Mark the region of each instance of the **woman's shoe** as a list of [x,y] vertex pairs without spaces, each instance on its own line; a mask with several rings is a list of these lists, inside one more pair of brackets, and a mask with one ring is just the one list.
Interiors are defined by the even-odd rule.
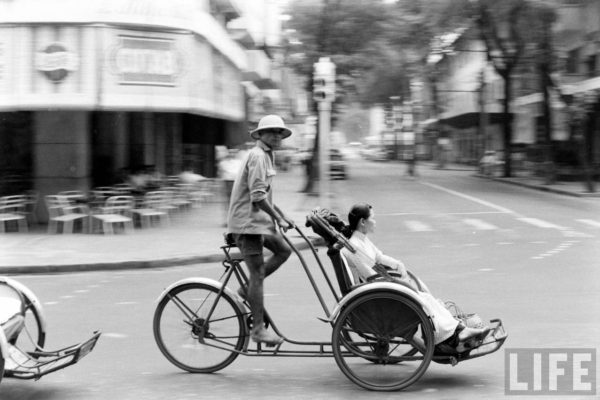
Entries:
[[458,333],[458,338],[459,342],[466,342],[472,340],[476,341],[480,341],[484,339],[488,335],[490,331],[490,327],[478,328],[474,328],[466,327]]

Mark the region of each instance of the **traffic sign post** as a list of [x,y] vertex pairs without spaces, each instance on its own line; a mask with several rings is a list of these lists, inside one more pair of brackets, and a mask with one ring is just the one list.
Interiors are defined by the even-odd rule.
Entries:
[[330,209],[330,196],[331,192],[330,175],[330,131],[332,103],[335,98],[335,66],[328,57],[321,57],[318,62],[314,64],[313,89],[313,99],[318,103],[319,119],[319,131],[318,135],[319,143],[319,194],[321,206]]

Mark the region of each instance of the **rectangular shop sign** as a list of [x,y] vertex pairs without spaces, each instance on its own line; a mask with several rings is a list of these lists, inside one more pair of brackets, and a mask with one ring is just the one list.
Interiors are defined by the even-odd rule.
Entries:
[[140,37],[136,36],[119,36],[119,44],[115,49],[111,58],[113,70],[118,76],[118,83],[122,85],[174,86],[176,86],[176,80],[182,69],[182,58],[176,49],[174,40],[165,38]]

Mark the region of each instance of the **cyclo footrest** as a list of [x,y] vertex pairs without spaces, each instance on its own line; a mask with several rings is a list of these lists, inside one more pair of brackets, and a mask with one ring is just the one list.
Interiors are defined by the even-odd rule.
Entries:
[[38,379],[45,375],[72,365],[76,363],[92,351],[101,334],[101,331],[96,331],[91,338],[84,342],[55,351],[45,351],[25,352],[14,346],[10,346],[9,351],[9,356],[6,361],[5,370],[5,376],[21,379]]

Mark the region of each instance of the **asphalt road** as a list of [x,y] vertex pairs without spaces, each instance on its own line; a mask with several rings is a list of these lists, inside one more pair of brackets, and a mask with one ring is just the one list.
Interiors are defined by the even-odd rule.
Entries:
[[[352,202],[365,201],[374,206],[378,228],[372,239],[384,252],[402,259],[409,268],[423,279],[438,298],[455,301],[466,311],[479,313],[484,319],[501,318],[509,334],[505,348],[597,348],[600,335],[600,226],[600,201],[542,193],[476,178],[464,171],[428,171],[415,180],[404,176],[404,165],[361,162],[350,166],[350,180],[334,182],[336,195],[333,209],[343,214]],[[164,287],[179,279],[191,276],[219,277],[223,269],[217,263],[164,269],[25,276],[14,277],[34,291],[43,302],[49,323],[47,347],[56,348],[83,340],[95,329],[101,329],[103,334],[95,351],[76,365],[43,378],[37,382],[6,379],[0,385],[1,400],[142,399],[247,399],[252,398],[345,399],[350,398],[487,399],[504,398],[505,350],[452,366],[432,364],[422,379],[402,393],[372,393],[355,386],[340,371],[332,358],[271,358],[241,357],[221,372],[208,375],[194,375],[179,370],[165,359],[157,349],[152,334],[152,317],[158,296]],[[293,259],[267,280],[266,287],[266,305],[283,331],[293,339],[330,340],[331,328],[316,318],[324,315],[297,261]],[[295,207],[306,207],[311,201],[299,201]]]

